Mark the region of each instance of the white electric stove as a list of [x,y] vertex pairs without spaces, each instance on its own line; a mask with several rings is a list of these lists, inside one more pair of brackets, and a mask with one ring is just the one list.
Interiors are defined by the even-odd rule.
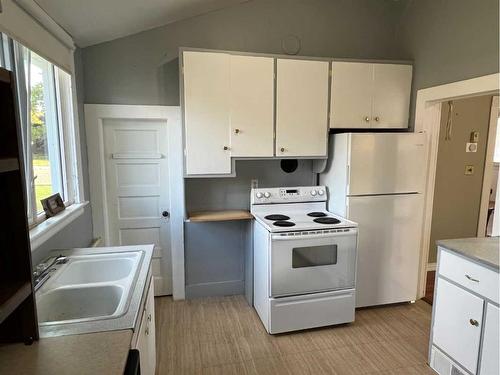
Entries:
[[323,186],[305,187],[251,189],[251,211],[256,220],[253,231],[254,253],[254,306],[267,331],[272,334],[354,321],[357,234],[357,224],[326,211],[326,190]]

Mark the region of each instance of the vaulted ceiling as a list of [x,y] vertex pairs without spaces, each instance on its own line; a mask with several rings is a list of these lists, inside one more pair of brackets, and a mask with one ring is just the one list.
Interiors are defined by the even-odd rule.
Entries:
[[115,39],[181,20],[196,16],[244,2],[249,0],[84,0],[63,0],[36,0],[39,5],[62,27],[73,37],[76,44],[80,47],[84,47]]

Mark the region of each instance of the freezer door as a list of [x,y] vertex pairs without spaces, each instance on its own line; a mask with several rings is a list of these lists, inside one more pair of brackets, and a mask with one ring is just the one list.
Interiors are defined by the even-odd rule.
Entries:
[[425,135],[418,133],[373,133],[369,134],[351,134],[349,166],[348,195],[368,195],[415,192],[422,192],[424,179],[423,177],[425,157]]
[[348,219],[358,222],[358,255],[356,287],[356,306],[360,307],[402,302],[415,300],[417,295],[422,206],[422,194],[407,194],[401,195],[354,197],[348,198]]

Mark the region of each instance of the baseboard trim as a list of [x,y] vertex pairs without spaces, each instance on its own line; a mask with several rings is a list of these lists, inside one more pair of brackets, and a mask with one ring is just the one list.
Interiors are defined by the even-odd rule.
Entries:
[[206,297],[215,296],[224,296],[231,295],[244,294],[245,290],[245,284],[244,280],[233,280],[229,281],[206,283],[200,284],[186,285],[185,292],[186,290],[186,298],[189,299]]
[[436,271],[437,267],[437,263],[428,263],[426,268],[427,272],[432,271]]

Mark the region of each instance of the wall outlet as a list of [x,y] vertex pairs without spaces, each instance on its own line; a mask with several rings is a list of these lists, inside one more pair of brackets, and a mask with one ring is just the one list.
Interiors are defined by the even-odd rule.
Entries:
[[474,173],[474,166],[472,165],[467,165],[465,166],[465,170],[464,174],[467,175],[473,175]]
[[251,188],[254,189],[258,188],[258,179],[252,179],[251,182]]

